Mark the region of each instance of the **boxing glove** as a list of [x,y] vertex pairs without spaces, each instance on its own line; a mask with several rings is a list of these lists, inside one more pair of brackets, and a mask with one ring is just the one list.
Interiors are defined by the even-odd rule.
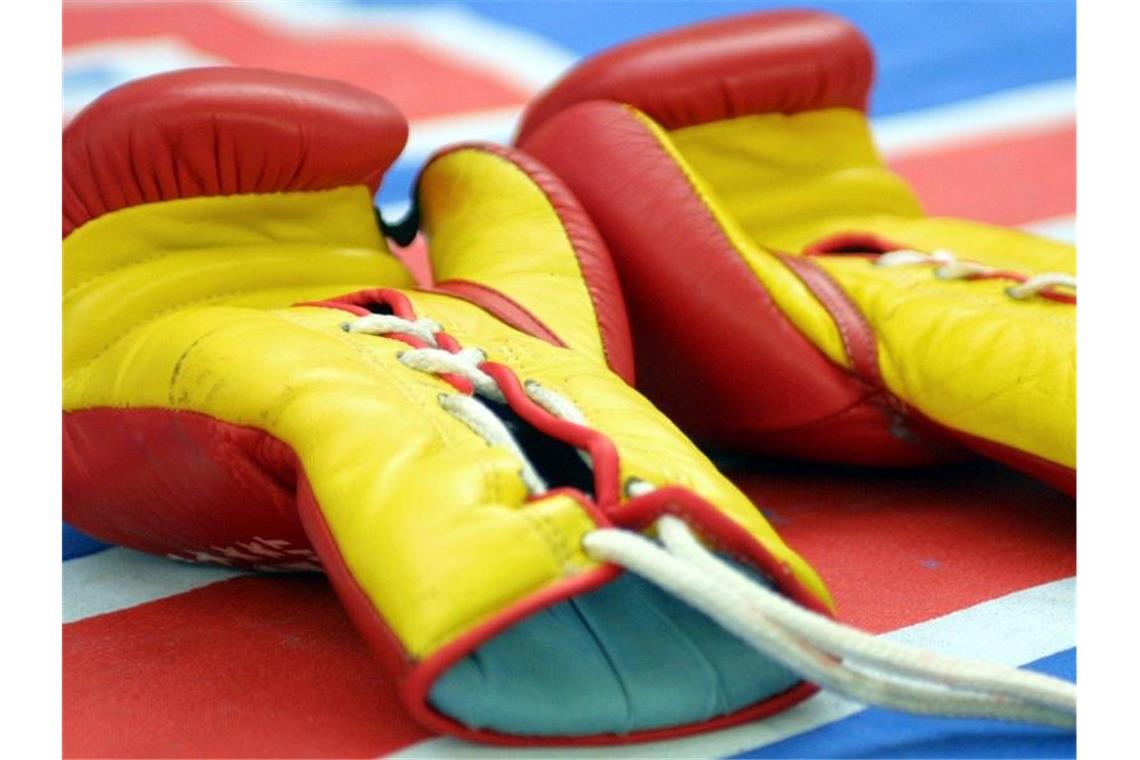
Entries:
[[325,571],[358,628],[393,675],[409,712],[427,728],[479,740],[569,742],[630,740],[683,733],[750,719],[794,704],[814,691],[790,668],[752,648],[700,611],[607,559],[607,537],[655,543],[640,535],[665,514],[678,516],[746,576],[821,614],[831,608],[825,589],[811,569],[783,544],[758,511],[671,423],[631,387],[631,352],[623,302],[606,248],[572,196],[547,170],[513,150],[471,144],[434,156],[418,180],[419,212],[438,283],[420,291],[389,251],[371,204],[376,185],[403,145],[407,126],[386,100],[348,85],[264,71],[220,68],[177,72],[127,84],[95,101],[66,127],[63,138],[64,374],[64,517],[99,539],[178,559],[260,569]]
[[865,113],[873,68],[872,50],[857,30],[839,18],[819,12],[789,11],[729,18],[662,34],[619,47],[583,62],[533,102],[525,112],[516,142],[558,174],[582,202],[611,250],[629,308],[639,388],[690,435],[708,445],[771,455],[867,465],[912,465],[954,460],[974,451],[1016,467],[1071,494],[1075,491],[1075,252],[1073,247],[1016,231],[961,220],[925,217],[912,190],[885,166],[875,149]]

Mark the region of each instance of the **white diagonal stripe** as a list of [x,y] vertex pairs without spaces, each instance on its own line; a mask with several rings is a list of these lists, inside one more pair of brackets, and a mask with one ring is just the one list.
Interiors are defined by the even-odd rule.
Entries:
[[418,119],[410,122],[409,140],[399,161],[406,162],[422,163],[427,157],[440,148],[458,143],[473,141],[487,141],[502,144],[508,143],[511,139],[522,111],[521,107],[513,106],[497,109],[464,113],[452,116]]
[[[1020,591],[886,634],[888,638],[955,656],[975,658],[1017,667],[1075,646],[1075,578],[1070,578]],[[479,745],[445,737],[423,741],[396,753],[397,757],[436,758],[498,758],[510,756],[540,758],[722,757],[761,747],[836,721],[862,711],[864,707],[823,692],[783,713],[745,725],[692,737],[633,745],[586,748],[551,748],[527,747],[518,749]]]
[[526,90],[533,91],[557,78],[575,61],[574,54],[543,36],[521,27],[501,23],[458,5],[436,5],[411,8],[364,6],[341,2],[295,0],[287,3],[235,3],[229,8],[288,28],[297,35],[316,36],[327,30],[365,35],[373,39],[384,34],[402,40],[412,39],[453,59],[459,59],[469,68],[495,75]]
[[1076,118],[1075,81],[1060,80],[1011,89],[979,97],[924,109],[874,118],[872,125],[877,145],[890,158],[930,150],[949,143],[957,143],[981,136],[1036,131],[1070,122]]
[[[1072,121],[1075,117],[1075,84],[1071,79],[1008,90],[976,98],[904,113],[877,117],[871,121],[878,146],[890,157],[936,149],[943,144],[963,141],[996,133],[1017,133],[1036,130]],[[515,130],[522,109],[517,106],[411,121],[409,144],[400,160],[420,162],[440,147],[468,140],[484,140],[503,143],[509,141]]]
[[1072,214],[1039,220],[1023,225],[1023,229],[1043,236],[1064,242],[1076,243],[1076,217]]
[[122,548],[111,548],[98,553],[63,562],[63,622],[67,623],[128,608],[188,591],[245,574],[239,571],[203,565],[193,565]]

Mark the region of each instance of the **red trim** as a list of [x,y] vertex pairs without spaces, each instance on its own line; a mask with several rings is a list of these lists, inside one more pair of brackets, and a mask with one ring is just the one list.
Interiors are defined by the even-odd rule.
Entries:
[[[898,434],[898,413],[869,404],[867,384],[823,355],[786,316],[744,260],[675,162],[666,154],[657,138],[625,108],[611,102],[578,103],[540,126],[524,145],[557,171],[590,210],[614,255],[630,311],[638,370],[638,388],[690,436],[705,444],[750,452],[831,461],[910,465],[943,461],[957,447],[931,446],[912,433]],[[669,245],[661,245],[659,226],[645,221],[659,217],[669,228]],[[851,414],[852,406],[867,403],[867,410]],[[819,422],[836,420],[834,429]]]
[[[616,447],[608,437],[598,431],[555,417],[530,399],[514,371],[505,365],[492,362],[484,362],[478,366],[493,378],[504,394],[509,406],[524,419],[546,434],[589,452],[594,463],[595,493],[602,503],[616,503],[620,497],[618,455]],[[386,303],[400,318],[413,320],[417,318],[414,308],[405,295],[399,291],[381,288],[361,291],[325,301],[300,304],[315,307],[342,309],[351,313],[363,315],[370,313],[362,304]],[[469,396],[475,390],[466,379],[452,375],[439,375]],[[445,333],[437,333],[437,340],[443,348],[454,352],[462,349],[461,343]],[[420,349],[428,345],[413,336],[394,333],[381,337],[400,340]]]
[[433,286],[419,288],[424,292],[438,293],[462,299],[490,313],[501,321],[518,330],[560,347],[566,347],[565,343],[539,319],[524,307],[504,294],[484,284],[463,280],[453,279],[437,283]]
[[[969,449],[1034,476],[1069,495],[1075,495],[1075,470],[1023,451],[986,439],[970,435],[933,420],[889,391],[882,378],[877,359],[877,340],[866,318],[832,277],[808,258],[781,254],[781,259],[801,278],[833,318],[843,338],[845,348],[859,375],[879,390],[872,399],[889,406],[908,418],[916,426],[929,431],[932,439],[945,435],[962,442]],[[856,233],[842,233],[808,247],[817,252],[839,253],[854,242],[859,249],[890,243],[874,236],[863,237]],[[965,279],[1013,279],[1024,282],[1025,276],[1014,272],[997,271]],[[905,246],[892,246],[885,251],[901,249]]]
[[[990,280],[1003,280],[1023,283],[1030,279],[1030,275],[1010,270],[994,270],[986,272],[966,275],[957,279],[967,281]],[[1053,288],[1049,288],[1038,292],[1039,296],[1056,302],[1076,305],[1076,296],[1059,291]],[[941,266],[940,262],[932,261],[916,262],[915,266],[923,266],[934,267]],[[976,262],[960,259],[963,263],[978,263],[983,266],[980,262]]]
[[404,319],[413,320],[417,318],[414,308],[405,294],[398,290],[387,288],[374,288],[356,291],[329,299],[325,301],[309,303],[298,305],[326,305],[330,308],[341,308],[363,316],[371,313],[366,307],[373,304],[383,304],[389,306],[395,315]]
[[[343,310],[358,316],[366,316],[372,312],[358,304],[368,304],[383,303],[392,307],[394,313],[402,318],[411,320],[415,319],[414,311],[406,297],[398,291],[385,289],[371,289],[350,294],[336,298],[318,302],[303,302],[294,305]],[[474,386],[469,380],[461,376],[449,373],[439,373],[438,377],[451,385],[461,393],[471,396],[474,392]],[[426,348],[430,345],[411,334],[392,333],[380,337],[399,341],[416,348]],[[459,350],[460,346],[455,339],[443,332],[435,334],[437,343],[440,347],[453,352]]]
[[[194,413],[159,410],[116,410],[114,420],[120,432],[123,418],[142,418],[151,432],[164,429],[150,424],[152,418],[194,421],[205,426],[209,441],[187,438],[174,450],[188,457],[209,457],[224,449],[218,436],[243,435],[249,445],[239,448],[238,466],[259,473],[272,464],[277,495],[295,482],[295,501],[286,498],[284,514],[296,529],[298,520],[349,614],[385,668],[399,680],[401,699],[414,718],[426,727],[470,739],[516,745],[624,743],[683,735],[750,720],[783,709],[811,695],[816,689],[806,683],[732,714],[708,721],[618,736],[524,737],[472,729],[434,710],[429,703],[432,684],[445,670],[499,632],[538,611],[614,580],[622,570],[607,564],[548,585],[511,604],[447,642],[418,662],[413,660],[346,565],[297,455],[285,444],[263,431],[238,427]],[[592,502],[575,489],[563,488],[553,492],[575,500],[598,526],[643,526],[665,512],[677,513],[717,546],[766,573],[792,599],[829,615],[821,599],[814,597],[785,564],[777,562],[765,546],[699,496],[674,485],[621,504],[619,455],[615,444],[603,433],[554,417],[530,400],[515,373],[504,365],[487,362],[480,365],[500,386],[511,408],[542,431],[588,451],[593,458],[597,498]],[[199,515],[181,508],[156,511],[178,529],[218,525],[217,505],[234,503],[225,494],[235,492],[233,484],[249,477],[223,479],[223,489],[180,489],[193,504],[213,510]],[[313,305],[357,313],[365,303],[384,302],[402,319],[416,318],[411,302],[399,291],[376,289]],[[66,483],[74,493],[81,478],[73,473],[100,440],[122,440],[123,435],[100,435],[88,444],[65,445],[65,462],[72,463]],[[169,472],[182,484],[186,469],[176,465],[157,472],[149,456],[133,455],[133,459],[147,463],[140,470],[150,476]],[[117,502],[106,510],[111,521],[123,522],[122,505]],[[154,512],[154,489],[134,489],[145,495],[145,510]],[[254,513],[256,531],[267,525],[264,514]],[[459,350],[459,342],[442,333],[450,350]],[[96,494],[107,478],[94,476]],[[170,504],[164,489],[158,491],[160,503]],[[93,507],[80,500],[77,515]],[[149,450],[154,439],[143,437],[142,448]],[[117,468],[99,466],[99,475]],[[149,524],[137,514],[129,520]],[[163,546],[147,545],[146,549],[162,551]],[[128,436],[135,446],[138,436]]]
[[[579,736],[528,737],[470,728],[435,710],[429,702],[431,688],[437,678],[458,661],[507,628],[548,607],[597,588],[615,579],[622,571],[611,565],[603,565],[582,574],[555,582],[514,603],[445,644],[420,661],[415,663],[346,567],[303,471],[298,489],[298,506],[305,528],[323,560],[327,575],[349,614],[384,667],[401,682],[400,698],[414,719],[426,728],[468,740],[515,746],[579,746],[632,743],[677,737],[751,721],[786,709],[819,691],[814,685],[802,682],[782,693],[738,711],[702,722],[619,735],[610,734]],[[816,598],[808,593],[786,566],[775,562],[769,552],[738,525],[689,492],[673,486],[627,502],[628,510],[612,510],[626,520],[647,522],[668,511],[698,522],[695,529],[760,568],[776,568],[773,580],[795,600],[828,616],[832,613]],[[567,488],[559,491],[573,498],[605,528],[613,524],[581,495]],[[684,502],[673,506],[671,500],[680,498]]]
[[471,142],[454,145],[442,150],[429,159],[429,164],[451,153],[463,150],[477,150],[497,157],[513,165],[525,174],[540,189],[555,212],[569,241],[593,307],[593,313],[608,367],[632,386],[635,381],[632,342],[624,297],[609,250],[590,217],[562,179],[537,160],[519,150],[489,143]]
[[485,362],[479,366],[494,379],[506,397],[510,407],[528,422],[547,435],[566,442],[589,453],[593,463],[595,498],[603,509],[610,504],[616,504],[620,498],[620,481],[618,452],[613,442],[601,432],[555,417],[530,399],[515,373],[507,366],[491,362]]
[[[805,256],[843,254],[864,256],[872,260],[878,255],[898,250],[910,250],[909,246],[903,245],[876,234],[856,231],[844,231],[824,238],[805,247],[803,252]],[[968,280],[989,280],[993,279],[1006,280],[1022,283],[1030,279],[1030,275],[1010,270],[994,270],[987,272],[968,275],[958,279]],[[1050,288],[1038,292],[1039,296],[1061,303],[1076,304],[1076,296]],[[915,262],[915,266],[942,266],[939,262],[933,261]],[[963,262],[976,263],[985,267],[983,263],[962,259]]]
[[781,261],[797,275],[830,314],[840,333],[846,353],[857,375],[877,388],[884,387],[879,365],[877,340],[873,330],[863,314],[836,281],[809,258],[783,254],[777,254]]
[[[1032,278],[1022,273],[1006,270],[995,270],[988,272],[969,275],[961,279],[968,280],[985,280],[996,279],[1012,281],[1023,283]],[[1076,305],[1077,299],[1076,294],[1068,294],[1051,287],[1037,292],[1038,296],[1057,302]]]
[[860,231],[842,231],[822,238],[804,247],[802,253],[806,256],[829,254],[880,254],[895,250],[899,250],[907,247],[876,233],[871,233]]
[[[619,736],[567,737],[521,737],[470,728],[434,710],[429,702],[432,683],[449,667],[501,631],[540,610],[614,580],[622,570],[609,564],[556,582],[511,605],[437,649],[416,665],[347,569],[303,472],[297,501],[303,523],[348,611],[388,669],[406,676],[400,691],[407,708],[422,725],[464,738],[507,744],[593,744],[640,741],[676,736],[748,720],[779,710],[814,693],[814,687],[802,684],[781,695],[712,721]],[[768,575],[793,600],[830,616],[831,610],[807,590],[786,564],[777,562],[770,552],[744,529],[696,495],[680,487],[667,487],[621,504],[619,455],[615,444],[601,432],[557,418],[532,401],[511,367],[486,361],[479,366],[496,381],[511,408],[540,431],[590,453],[593,462],[596,500],[592,502],[573,488],[554,491],[574,499],[602,527],[614,525],[641,528],[665,512],[679,515],[722,549]],[[387,303],[404,318],[415,319],[411,304],[399,292],[381,289],[348,296],[348,301]]]

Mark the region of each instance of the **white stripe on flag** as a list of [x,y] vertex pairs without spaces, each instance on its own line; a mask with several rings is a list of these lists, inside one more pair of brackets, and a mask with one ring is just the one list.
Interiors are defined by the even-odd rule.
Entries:
[[1063,242],[1076,243],[1076,217],[1072,215],[1065,215],[1032,222],[1023,226],[1025,230]]
[[232,12],[241,12],[289,28],[294,34],[315,37],[330,31],[376,38],[383,35],[405,42],[412,38],[425,47],[435,49],[448,58],[459,59],[469,68],[493,74],[526,90],[534,91],[561,75],[576,59],[572,52],[539,34],[517,26],[502,23],[458,5],[432,5],[416,7],[377,7],[325,0],[296,0],[286,3],[235,3],[228,9]]
[[1076,118],[1075,80],[1061,80],[1006,90],[980,97],[920,110],[875,118],[872,124],[877,144],[890,157],[930,150],[949,143],[956,143],[987,135],[1035,131],[1063,124]]
[[453,116],[414,120],[410,124],[409,139],[400,161],[413,160],[420,164],[431,154],[442,147],[468,141],[487,141],[503,144],[510,142],[522,110],[516,106],[499,109],[465,113]]
[[[1075,646],[1075,578],[1071,578],[1020,591],[886,634],[887,638],[958,657],[980,658],[1016,667]],[[408,758],[496,758],[509,756],[539,758],[722,757],[765,746],[858,713],[865,707],[823,692],[785,712],[753,723],[693,737],[634,745],[568,749],[512,748],[478,745],[450,738],[433,738],[406,748],[394,756]]]
[[68,46],[63,53],[64,86],[63,91],[64,122],[68,120],[82,108],[104,92],[131,80],[167,71],[184,68],[226,64],[227,60],[192,47],[175,34],[135,39],[119,39]]
[[128,608],[188,591],[245,574],[241,572],[218,567],[188,564],[123,548],[114,548],[63,563],[63,622],[67,623]]
[[[996,134],[1012,134],[1035,131],[1075,119],[1075,83],[1070,79],[1008,90],[976,98],[905,113],[874,118],[872,124],[877,144],[890,157],[919,152],[935,152],[942,146]],[[413,121],[410,126],[410,139],[399,162],[418,165],[439,148],[462,141],[479,140],[506,143],[512,139],[522,108],[509,107]]]

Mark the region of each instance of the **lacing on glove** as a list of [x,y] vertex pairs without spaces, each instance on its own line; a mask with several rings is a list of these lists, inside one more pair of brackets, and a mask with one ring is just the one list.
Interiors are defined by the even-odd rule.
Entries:
[[[615,564],[637,574],[699,610],[763,654],[820,687],[859,702],[924,715],[994,718],[1062,727],[1075,726],[1075,687],[1066,681],[1006,667],[942,656],[879,638],[844,625],[802,607],[754,581],[705,548],[682,520],[667,514],[654,523],[660,544],[644,535],[621,528],[599,528],[583,537],[583,548],[594,560]],[[471,382],[476,394],[440,394],[440,406],[493,446],[505,448],[520,461],[522,479],[531,495],[546,493],[547,485],[507,427],[479,396],[502,402],[505,397],[493,378],[479,367],[487,358],[480,349],[463,348],[453,352],[439,347],[436,335],[442,328],[434,321],[373,314],[345,323],[345,331],[378,335],[404,334],[428,345],[400,352],[398,361],[418,371],[459,376]],[[584,426],[586,418],[571,401],[529,379],[523,385],[529,398],[553,416]],[[883,266],[935,262],[951,268],[945,278],[966,277],[975,265],[958,261],[944,251],[929,255],[913,251],[895,251]],[[626,487],[626,495],[633,500],[655,489],[645,481],[631,480]],[[1051,285],[1033,285],[1036,293]]]
[[[465,348],[452,352],[439,347],[435,335],[443,330],[438,323],[427,319],[408,320],[397,316],[372,314],[344,324],[347,332],[381,335],[399,333],[417,338],[431,347],[404,350],[397,355],[398,361],[412,369],[434,375],[448,374],[462,377],[471,383],[477,395],[455,394],[440,394],[438,400],[441,407],[490,444],[509,450],[521,463],[521,477],[530,495],[541,495],[548,490],[547,485],[501,419],[480,400],[478,395],[504,404],[507,400],[495,380],[478,366],[487,360],[485,352],[477,348]],[[578,424],[585,424],[585,417],[571,401],[531,380],[524,382],[524,390],[533,401],[553,416]]]
[[915,265],[935,265],[933,272],[936,277],[947,280],[1005,279],[1014,281],[1019,284],[1006,288],[1005,292],[1014,299],[1023,300],[1038,296],[1067,303],[1075,303],[1075,295],[1059,292],[1058,287],[1076,292],[1077,286],[1076,277],[1065,273],[1044,273],[1032,276],[1006,270],[1001,270],[975,262],[961,260],[948,250],[937,250],[931,253],[907,249],[900,249],[881,254],[873,261],[877,266],[888,267]]

